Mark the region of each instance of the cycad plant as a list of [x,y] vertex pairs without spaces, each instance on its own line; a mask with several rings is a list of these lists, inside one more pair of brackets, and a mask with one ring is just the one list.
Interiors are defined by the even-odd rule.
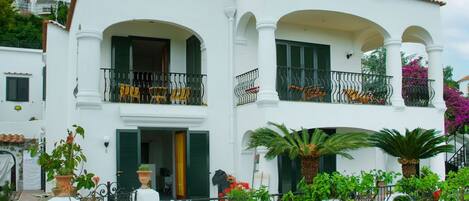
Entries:
[[398,158],[398,162],[402,165],[402,172],[404,177],[409,178],[416,175],[417,169],[416,169],[421,159],[426,159],[437,155],[441,153],[450,152],[453,150],[453,146],[445,143],[447,138],[433,129],[427,130],[420,128],[418,128],[411,131],[407,129],[404,136],[399,131],[395,130],[384,129],[370,136],[370,140],[371,144],[379,148],[391,155]]
[[283,124],[278,124],[269,122],[270,127],[265,127],[257,129],[252,133],[248,148],[263,147],[267,147],[266,159],[273,159],[280,155],[288,155],[292,160],[298,158],[301,160],[301,173],[304,178],[306,183],[311,184],[314,178],[318,173],[320,157],[324,155],[332,155],[337,154],[349,159],[354,159],[347,151],[356,149],[368,146],[367,139],[368,135],[365,133],[348,133],[328,135],[320,129],[316,129],[312,132],[310,132],[306,129],[302,129],[301,131],[290,130]]

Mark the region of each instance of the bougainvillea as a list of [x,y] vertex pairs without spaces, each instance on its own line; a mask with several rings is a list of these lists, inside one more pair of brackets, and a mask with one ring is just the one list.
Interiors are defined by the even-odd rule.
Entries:
[[[449,134],[453,134],[458,131],[462,131],[462,130],[465,125],[469,125],[469,99],[462,96],[462,93],[456,89],[445,86],[444,89],[444,98],[447,108],[445,115],[445,133]],[[428,68],[421,65],[421,59],[415,59],[410,62],[407,65],[403,66],[403,90],[407,86],[409,87],[422,84],[424,83],[414,83],[420,81],[413,81],[405,80],[405,78],[415,78],[424,80],[428,78]],[[407,95],[403,94],[404,98]],[[405,93],[405,90],[402,91]]]
[[462,130],[465,125],[469,125],[469,99],[462,96],[462,93],[455,89],[445,86],[444,91],[444,99],[446,103],[447,109],[445,116],[445,125],[446,133],[454,133],[458,131],[462,132]]

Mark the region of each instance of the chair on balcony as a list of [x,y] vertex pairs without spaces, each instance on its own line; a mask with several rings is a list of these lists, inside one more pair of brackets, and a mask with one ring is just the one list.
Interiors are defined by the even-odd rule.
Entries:
[[294,85],[290,85],[289,88],[290,90],[294,91],[298,91],[302,93],[302,100],[305,101],[310,101],[314,99],[314,98],[318,98],[321,103],[327,94],[323,88],[323,87],[316,86],[312,86],[302,87]]
[[358,90],[352,89],[345,89],[343,90],[348,99],[352,102],[357,102],[359,103],[366,104],[370,103],[373,99],[373,95],[371,94],[361,94]]
[[120,85],[119,83],[119,102],[122,102],[123,99],[126,103],[130,95],[130,90],[131,86],[130,85],[121,83]]
[[139,87],[131,86],[130,87],[130,101],[133,102],[134,100],[138,101],[139,104],[141,102],[140,93],[140,89]]
[[180,88],[173,88],[171,92],[171,96],[170,98],[172,103],[183,104],[187,104],[189,99],[190,93],[190,87],[182,87]]
[[158,104],[165,103],[166,103],[167,98],[166,97],[167,91],[167,87],[150,87],[149,89],[150,97],[151,95],[150,103],[153,103],[153,101]]

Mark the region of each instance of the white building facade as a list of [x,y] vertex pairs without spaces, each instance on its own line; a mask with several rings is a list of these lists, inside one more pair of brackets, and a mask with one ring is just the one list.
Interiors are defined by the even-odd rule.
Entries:
[[[444,130],[443,76],[441,59],[442,45],[439,2],[410,0],[381,1],[368,0],[344,1],[337,0],[319,1],[301,0],[293,2],[284,0],[226,1],[123,1],[118,3],[107,0],[98,1],[80,0],[71,3],[74,7],[73,19],[67,28],[49,24],[47,31],[47,49],[45,53],[47,72],[45,127],[49,151],[53,142],[65,136],[66,129],[75,123],[85,127],[86,135],[83,147],[88,156],[86,169],[99,175],[103,181],[117,181],[127,188],[135,188],[135,171],[139,164],[151,164],[155,171],[156,190],[169,197],[214,197],[218,189],[209,181],[216,170],[221,169],[243,181],[252,181],[254,160],[253,151],[245,149],[250,131],[266,125],[269,121],[283,123],[292,128],[321,128],[331,132],[359,131],[374,132],[388,127],[402,131],[419,127]],[[336,157],[323,159],[322,170],[356,173],[362,170],[380,169],[392,171],[400,171],[398,161],[373,147],[353,152],[354,161]],[[429,61],[429,81],[410,82],[402,79],[400,48],[403,41],[425,44]],[[258,169],[264,176],[263,184],[268,185],[271,193],[280,192],[292,185],[295,176],[284,174],[295,168],[293,163],[282,159],[267,161],[261,157]],[[363,53],[382,46],[387,49],[386,75],[361,74],[361,58]],[[442,176],[445,172],[443,155],[422,162]]]
[[39,139],[44,136],[43,127],[44,95],[43,91],[44,85],[45,66],[42,57],[43,53],[42,50],[35,49],[0,47],[0,86],[0,154],[3,158],[2,163],[11,160],[10,156],[15,158],[13,160],[14,170],[6,173],[2,171],[1,176],[6,176],[3,174],[14,175],[8,181],[15,184],[14,186],[16,190],[37,190],[41,189],[41,168],[36,162],[37,158],[31,158],[25,148],[25,142],[32,139]]

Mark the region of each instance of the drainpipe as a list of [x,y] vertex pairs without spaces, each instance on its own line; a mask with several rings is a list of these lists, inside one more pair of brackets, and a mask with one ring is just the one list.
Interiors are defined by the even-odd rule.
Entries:
[[235,20],[236,8],[233,6],[229,6],[224,9],[224,12],[228,20],[228,72],[229,88],[231,92],[230,95],[230,105],[231,107],[229,113],[229,135],[230,143],[233,147],[233,175],[238,177],[237,172],[238,151],[237,144],[237,136],[236,119],[237,121],[236,114],[236,109],[234,91],[234,78],[235,80],[234,71],[234,32]]

